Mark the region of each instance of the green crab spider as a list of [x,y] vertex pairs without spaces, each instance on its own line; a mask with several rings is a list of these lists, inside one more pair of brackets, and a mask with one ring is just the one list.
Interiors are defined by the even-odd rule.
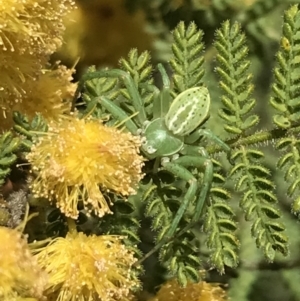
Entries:
[[[86,81],[102,77],[116,77],[122,79],[129,93],[132,106],[136,114],[129,114],[109,99],[103,96],[95,97],[91,103],[95,106],[99,105],[103,107],[117,120],[123,123],[132,134],[141,136],[143,140],[141,151],[148,160],[155,160],[154,171],[165,170],[188,183],[188,187],[174,219],[165,234],[150,253],[146,254],[143,260],[159,249],[166,243],[171,240],[189,204],[195,201],[195,211],[190,224],[196,223],[201,216],[204,205],[208,197],[213,178],[213,164],[206,151],[203,147],[195,145],[202,136],[210,138],[230,155],[230,147],[209,131],[200,127],[209,119],[210,101],[209,90],[205,86],[191,88],[181,93],[172,101],[169,78],[163,66],[159,63],[158,68],[162,76],[163,86],[162,92],[155,86],[148,86],[142,87],[153,92],[155,96],[153,101],[152,118],[148,120],[143,101],[130,74],[122,70],[116,69],[97,71],[84,75],[79,83],[74,99],[76,100]],[[203,177],[201,182],[188,170],[192,167],[203,173]]]

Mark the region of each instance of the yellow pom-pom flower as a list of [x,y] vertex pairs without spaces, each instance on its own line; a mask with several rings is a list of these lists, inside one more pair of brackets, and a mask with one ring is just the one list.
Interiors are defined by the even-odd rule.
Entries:
[[0,22],[1,26],[0,35],[0,44],[2,47],[3,51],[9,51],[14,52],[17,48],[26,51],[31,48],[31,54],[43,53],[52,54],[62,43],[62,35],[64,31],[63,19],[67,13],[71,11],[75,4],[74,0],[0,0]]
[[49,280],[45,293],[51,300],[62,301],[75,301],[100,300],[102,301],[127,300],[132,297],[131,292],[139,287],[139,283],[131,269],[132,265],[137,261],[132,252],[127,249],[121,242],[121,237],[115,236],[87,236],[82,233],[67,234],[66,238],[57,238],[50,242],[46,247],[41,249],[36,255],[38,262],[49,273]]
[[202,281],[198,283],[188,283],[186,287],[181,287],[177,281],[177,280],[173,279],[165,283],[158,292],[156,296],[150,300],[153,301],[223,301],[227,300],[226,294],[224,290],[217,284],[209,283]]
[[39,266],[36,259],[32,255],[26,241],[22,238],[22,234],[15,230],[4,227],[0,227],[0,300],[5,301],[9,301],[22,300],[22,298],[37,298],[31,300],[37,300],[41,298],[44,289],[47,282],[47,276]]
[[49,123],[49,131],[40,138],[27,157],[32,166],[32,170],[38,175],[31,184],[32,192],[38,197],[44,197],[54,202],[67,217],[78,218],[78,201],[83,201],[84,208],[90,211],[94,211],[99,217],[111,212],[106,200],[98,187],[105,191],[111,191],[122,196],[128,196],[135,193],[135,189],[142,176],[143,157],[139,155],[139,148],[141,144],[140,138],[112,127],[107,127],[97,120],[85,120],[74,117],[66,117],[58,121]]
[[22,101],[15,102],[16,98],[12,95],[7,97],[5,101],[10,104],[9,106],[10,110],[5,111],[6,118],[0,119],[0,128],[4,129],[8,129],[12,127],[14,123],[13,120],[13,112],[18,111],[26,115],[30,120],[38,113],[42,115],[44,119],[48,121],[57,119],[57,117],[70,111],[71,107],[71,101],[77,85],[71,82],[74,69],[69,69],[62,65],[58,65],[56,69],[46,69],[42,70],[38,77],[34,79],[27,79],[23,87],[24,95],[21,97]]
[[58,65],[56,69],[44,69],[36,80],[27,81],[25,90],[26,94],[24,97],[22,102],[15,105],[13,110],[21,112],[30,118],[33,118],[38,111],[47,121],[55,119],[59,116],[70,111],[71,107],[71,101],[76,89],[76,84],[72,83],[73,78],[72,75],[75,71],[74,69],[69,69],[62,65]]
[[74,0],[0,0],[0,105],[1,115],[5,116],[6,112],[12,109],[12,105],[23,100],[26,95],[26,89],[29,81],[37,80],[41,73],[41,69],[44,68],[51,54],[57,50],[62,44],[62,37],[64,30],[63,19],[67,13],[71,11],[75,4]]

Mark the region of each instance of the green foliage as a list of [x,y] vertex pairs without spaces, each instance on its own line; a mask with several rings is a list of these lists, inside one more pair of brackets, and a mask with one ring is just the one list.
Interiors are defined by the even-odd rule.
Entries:
[[245,43],[245,36],[240,31],[240,27],[238,23],[234,23],[231,27],[229,21],[226,21],[223,25],[221,29],[217,30],[215,45],[218,52],[217,57],[218,66],[215,68],[220,78],[220,84],[223,94],[221,99],[224,107],[219,112],[220,117],[225,121],[224,128],[229,134],[243,135],[256,124],[258,123],[258,116],[254,114],[250,115],[248,113],[254,108],[256,101],[251,96],[253,90],[252,77],[249,71],[250,61],[247,59],[248,49]]
[[[125,204],[123,200],[118,200],[114,201],[114,206],[112,207],[113,215],[108,215],[103,218],[100,223],[101,232],[100,233],[104,234],[121,235],[125,237],[124,242],[128,248],[132,249],[138,257],[142,256],[141,252],[137,246],[140,242],[140,238],[138,234],[140,224],[138,220],[135,215],[136,211],[136,207],[134,203],[134,199],[132,198],[127,202]],[[111,198],[114,196],[110,196]]]
[[[284,22],[281,41],[281,48],[276,57],[277,62],[277,66],[274,71],[275,77],[273,87],[273,94],[270,100],[271,105],[275,108],[276,112],[273,118],[274,123],[280,128],[287,129],[295,128],[299,125],[300,117],[299,111],[300,101],[299,80],[300,64],[300,37],[299,33],[300,25],[300,13],[297,7],[293,5],[284,15]],[[289,187],[287,191],[288,196],[294,199],[292,208],[295,214],[299,214],[300,210],[299,183],[300,185],[299,144],[300,142],[297,131],[289,133],[286,137],[280,138],[276,144],[276,148],[280,150],[282,154],[277,164],[279,169],[285,170],[285,174],[284,179],[289,183]]]
[[[298,100],[299,66],[298,27],[300,20],[297,6],[293,7],[285,13],[282,42],[282,47],[278,53],[273,92],[270,102],[277,111],[274,116],[275,129],[255,132],[259,125],[259,117],[254,111],[257,102],[253,95],[254,91],[253,77],[250,71],[249,49],[246,42],[246,35],[242,32],[240,23],[225,21],[216,32],[214,46],[216,50],[216,65],[215,70],[219,78],[222,105],[218,112],[223,128],[227,134],[225,138],[231,149],[230,158],[230,166],[223,166],[217,155],[222,151],[220,147],[210,143],[204,137],[200,140],[201,146],[207,149],[213,158],[214,170],[213,180],[208,198],[199,221],[194,222],[193,215],[196,204],[189,204],[173,237],[165,237],[171,223],[176,218],[187,190],[186,182],[159,169],[159,163],[155,160],[148,160],[145,170],[147,182],[145,187],[141,182],[139,200],[135,197],[135,203],[142,202],[141,208],[152,221],[152,229],[155,233],[154,245],[164,241],[164,245],[159,249],[159,260],[168,268],[170,275],[175,275],[183,286],[190,280],[196,281],[199,277],[198,271],[202,265],[201,258],[197,246],[198,240],[192,227],[200,222],[206,235],[206,245],[209,250],[209,264],[221,273],[225,273],[226,267],[236,268],[239,262],[238,222],[235,217],[238,208],[229,201],[233,198],[226,187],[229,181],[234,184],[234,190],[240,198],[239,205],[244,214],[244,219],[251,222],[251,235],[255,240],[257,248],[261,249],[267,261],[273,262],[277,252],[287,256],[289,251],[285,225],[281,220],[282,215],[270,170],[265,165],[265,151],[259,146],[268,141],[276,141],[276,148],[284,150],[284,155],[278,160],[278,168],[282,169],[287,168],[285,179],[291,181],[288,191],[288,195],[297,197],[292,209],[297,213],[299,201],[298,193],[299,181]],[[155,114],[153,107],[159,96],[163,106],[167,101],[167,92],[170,90],[173,97],[190,88],[205,85],[204,54],[203,32],[192,22],[188,27],[181,21],[173,32],[172,57],[170,61],[172,75],[170,81],[162,67],[158,65],[164,87],[161,93],[154,84],[153,72],[148,51],[138,55],[137,50],[132,50],[127,59],[120,59],[121,70],[114,69],[115,78],[106,78],[105,70],[97,75],[89,70],[82,99],[88,110],[90,102],[96,101],[92,111],[97,116],[106,116],[108,124],[124,123],[129,130],[135,131],[134,127],[126,121],[124,112],[141,127],[143,126],[135,109],[134,101],[139,98],[138,103],[143,103],[147,120],[151,120]],[[107,96],[123,110],[112,113],[111,108],[105,104],[94,100]],[[272,9],[270,5],[259,3],[251,9],[259,16],[259,9],[265,10]],[[199,178],[199,188],[206,184],[203,176],[191,167],[190,172]],[[110,89],[103,91],[93,87],[105,86],[104,82],[110,80]],[[140,260],[146,260],[153,252],[154,248]],[[130,236],[135,236],[129,227],[125,226]],[[110,96],[106,91],[114,91]]]
[[[83,97],[84,103],[86,107],[85,110],[80,110],[81,116],[85,116],[88,114],[92,114],[93,117],[103,119],[107,119],[107,117],[103,111],[102,111],[101,107],[95,98],[98,95],[102,95],[109,98],[114,99],[118,96],[118,92],[116,88],[118,82],[117,79],[109,78],[102,78],[98,80],[91,80],[85,84],[85,88],[89,93],[84,94]],[[88,72],[93,72],[96,70],[93,66],[88,69]],[[72,110],[74,110],[75,104],[74,102],[73,105]]]
[[236,235],[237,225],[236,221],[234,219],[235,213],[228,203],[231,197],[230,193],[224,188],[225,181],[226,181],[224,173],[222,170],[222,166],[220,162],[214,160],[214,175],[213,184],[210,191],[210,201],[207,207],[204,226],[204,230],[207,234],[207,247],[211,250],[210,259],[213,266],[221,273],[225,273],[225,265],[232,268],[236,268],[238,264],[239,260],[237,253],[239,246],[239,241]]
[[[199,281],[199,269],[216,269],[221,275],[233,270],[238,274],[237,279],[232,279],[230,293],[234,300],[248,300],[254,285],[258,282],[260,267],[270,267],[269,263],[280,261],[285,268],[289,252],[296,263],[299,258],[294,258],[299,246],[299,231],[291,233],[290,229],[298,225],[300,214],[300,117],[299,113],[300,101],[299,76],[300,56],[300,12],[298,6],[293,6],[285,12],[280,47],[277,54],[271,93],[267,110],[271,112],[273,124],[266,128],[257,109],[263,103],[255,90],[251,53],[251,48],[264,43],[258,36],[265,32],[258,19],[280,6],[279,0],[256,1],[251,7],[245,6],[232,18],[232,11],[237,10],[237,1],[214,0],[208,9],[202,1],[182,1],[183,5],[175,9],[171,1],[158,0],[153,2],[141,0],[134,3],[138,6],[144,4],[150,19],[169,37],[164,23],[170,14],[188,12],[195,21],[190,23],[180,22],[172,32],[172,45],[169,50],[169,65],[166,72],[161,64],[153,68],[149,51],[140,53],[134,48],[126,58],[120,59],[120,69],[104,69],[97,71],[95,67],[89,68],[79,85],[72,109],[77,109],[81,117],[91,116],[103,120],[106,125],[113,126],[118,125],[138,135],[144,126],[141,110],[135,110],[137,105],[143,106],[146,121],[156,117],[155,105],[162,100],[162,106],[168,106],[170,92],[173,99],[179,94],[191,88],[204,86],[209,88],[212,98],[211,116],[217,125],[219,137],[230,147],[230,160],[226,160],[223,149],[213,141],[208,140],[209,135],[202,136],[191,143],[200,158],[198,146],[203,148],[201,155],[208,153],[207,161],[213,164],[213,182],[206,181],[205,170],[193,166],[186,169],[197,181],[197,197],[189,203],[172,237],[167,236],[171,224],[178,216],[190,183],[162,169],[160,159],[145,159],[144,178],[141,182],[137,194],[130,197],[127,204],[112,192],[104,196],[115,204],[112,208],[113,214],[100,218],[89,216],[82,210],[76,226],[86,233],[125,235],[125,244],[135,251],[141,264],[148,259],[157,259],[168,272],[168,276],[176,276],[180,284],[184,286],[190,281]],[[30,150],[34,136],[48,129],[46,124],[39,115],[30,122],[22,114],[16,113],[14,130],[23,137],[21,142],[9,132],[2,135],[0,142],[0,180],[2,184],[16,158],[15,152],[22,145],[24,151]],[[56,228],[58,233],[63,233],[65,220],[49,205],[48,210],[54,217],[47,214],[41,224],[46,224],[48,234]],[[216,21],[229,16],[231,20],[224,21],[215,33],[213,46],[204,53],[204,45],[211,35],[198,29],[201,17],[208,23],[208,32],[214,28]],[[293,292],[297,295],[298,270],[282,272],[281,276],[289,282]],[[194,215],[198,208],[197,199],[205,187],[209,187],[209,193],[196,221]],[[282,175],[288,187],[281,184],[274,175]],[[144,220],[149,221],[150,229],[141,227]],[[256,266],[246,261],[250,257],[256,261]],[[277,160],[269,159],[270,149]],[[112,110],[111,103],[116,104],[119,110]],[[146,242],[152,241],[146,248],[141,248]],[[216,77],[211,76],[213,67]],[[202,130],[209,124],[204,123]],[[81,99],[77,99],[80,91]],[[288,198],[281,197],[287,194]]]
[[[277,199],[273,191],[275,186],[270,179],[270,172],[262,165],[263,153],[254,148],[248,148],[240,147],[232,151],[232,159],[235,163],[229,174],[236,182],[235,189],[243,194],[240,204],[245,213],[246,220],[254,220],[251,231],[256,240],[257,246],[263,249],[268,260],[273,261],[275,257],[275,250],[278,250],[284,254],[288,254],[287,245],[287,239],[282,233],[285,228],[282,224],[276,221],[280,217],[280,213],[276,205]],[[258,123],[259,119],[257,115],[250,113],[256,102],[251,96],[253,90],[252,75],[248,72],[250,63],[247,59],[248,48],[245,44],[245,37],[240,31],[239,25],[235,22],[231,27],[228,20],[223,25],[221,29],[217,31],[215,46],[218,51],[217,57],[218,65],[216,70],[220,77],[220,85],[223,92],[222,101],[224,108],[219,111],[220,116],[224,121],[224,129],[232,135],[244,136]]]
[[15,132],[22,136],[21,143],[21,147],[23,151],[30,151],[31,148],[33,144],[33,139],[44,132],[45,132],[49,129],[48,128],[47,124],[41,115],[37,115],[29,122],[28,118],[20,113],[21,112],[14,112],[13,115],[14,125],[13,129],[14,127]]
[[[153,73],[153,69],[150,63],[150,53],[147,51],[144,52],[139,56],[136,49],[132,49],[128,56],[127,60],[123,58],[119,60],[121,69],[129,73],[133,79],[136,87],[144,102],[145,109],[148,115],[152,114],[151,110],[154,94],[158,92],[153,85],[153,79],[151,75]],[[130,93],[125,86],[121,91],[122,95],[125,97],[126,101],[123,100],[120,105],[123,109],[126,105],[126,108],[129,112],[133,113],[134,111],[130,102]]]
[[172,49],[173,57],[170,62],[172,68],[173,74],[174,94],[176,95],[190,88],[202,85],[202,81],[204,74],[204,70],[203,66],[204,60],[203,53],[204,45],[202,41],[203,33],[201,30],[197,30],[197,26],[193,23],[186,29],[184,24],[182,21],[175,29],[173,33],[173,39]]
[[12,133],[12,132],[9,131],[4,133],[0,136],[0,185],[4,184],[6,178],[9,174],[11,170],[10,166],[11,166],[16,162],[17,158],[16,154],[15,153],[19,150],[20,144],[20,140],[18,137],[14,137]]

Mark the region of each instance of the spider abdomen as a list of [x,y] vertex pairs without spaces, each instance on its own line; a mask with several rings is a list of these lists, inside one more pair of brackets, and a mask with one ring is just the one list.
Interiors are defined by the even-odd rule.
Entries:
[[173,101],[165,117],[165,122],[168,129],[174,134],[179,136],[183,136],[187,135],[193,131],[201,124],[206,120],[209,114],[210,102],[210,97],[208,89],[205,87],[195,87],[187,90],[179,94]]

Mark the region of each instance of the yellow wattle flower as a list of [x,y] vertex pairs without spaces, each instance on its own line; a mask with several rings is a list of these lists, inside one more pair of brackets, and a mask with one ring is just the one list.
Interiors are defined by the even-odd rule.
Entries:
[[75,71],[73,69],[69,69],[59,64],[55,69],[47,69],[41,70],[41,72],[36,79],[28,78],[23,88],[24,95],[20,96],[20,101],[16,102],[16,96],[12,95],[7,97],[5,101],[10,104],[10,110],[5,112],[6,118],[0,118],[0,128],[4,129],[8,129],[12,127],[14,123],[13,120],[13,112],[18,111],[25,115],[31,120],[37,113],[41,114],[46,121],[57,119],[61,115],[70,112],[71,106],[71,101],[77,85],[71,82],[73,78],[72,75]]
[[72,75],[76,71],[73,69],[69,69],[62,65],[59,65],[52,69],[45,69],[41,71],[41,73],[36,80],[27,81],[25,89],[26,94],[24,97],[22,102],[15,105],[13,110],[21,112],[31,119],[35,116],[37,112],[43,116],[45,120],[49,121],[55,119],[62,114],[70,112],[71,106],[71,101],[75,92],[77,85],[71,82],[73,79]]
[[15,230],[4,227],[0,227],[0,300],[5,301],[26,300],[36,300],[35,298],[39,299],[42,297],[43,291],[47,282],[47,276],[38,265],[37,260],[33,257],[25,239],[22,238],[22,234]]
[[0,35],[0,40],[3,51],[9,51],[13,52],[17,49],[20,49],[25,52],[30,49],[32,54],[43,53],[52,54],[62,43],[62,35],[64,31],[63,19],[67,13],[71,11],[75,4],[74,0],[0,0],[0,22],[1,26]]
[[49,131],[42,136],[27,156],[28,161],[32,164],[32,169],[37,175],[31,184],[32,192],[38,197],[44,197],[54,202],[66,216],[77,218],[79,213],[77,208],[78,202],[82,201],[85,208],[89,211],[94,211],[99,217],[111,212],[106,200],[101,192],[110,191],[123,196],[128,196],[135,193],[136,187],[142,176],[143,157],[138,154],[141,143],[140,138],[112,127],[107,127],[97,120],[86,120],[73,117],[67,117],[49,123]]
[[121,237],[108,235],[100,236],[93,235],[87,236],[83,233],[74,233],[66,235],[66,238],[57,238],[53,240],[45,247],[37,251],[36,257],[40,265],[45,269],[49,276],[48,284],[45,293],[50,300],[63,301],[76,301],[99,300],[103,301],[126,300],[132,299],[132,290],[139,288],[139,282],[135,277],[131,269],[133,264],[137,261],[133,253],[126,248],[121,242]]
[[154,298],[149,301],[224,301],[228,300],[226,296],[226,292],[217,284],[202,281],[198,283],[188,283],[186,287],[181,287],[175,278],[165,283],[164,283]]
[[65,28],[63,24],[63,19],[73,8],[76,3],[72,0],[0,0],[0,110],[0,114],[5,116],[6,111],[11,110],[13,104],[23,101],[23,97],[27,97],[26,90],[29,81],[37,80],[52,53],[56,51],[62,44],[62,36]]

